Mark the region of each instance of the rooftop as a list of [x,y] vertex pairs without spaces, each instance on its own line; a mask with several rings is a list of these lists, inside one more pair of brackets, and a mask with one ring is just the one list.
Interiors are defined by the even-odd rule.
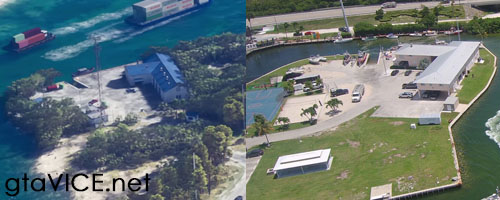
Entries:
[[449,96],[448,96],[444,102],[444,104],[454,104],[458,101],[458,97],[454,96],[456,95],[451,95]]
[[409,44],[404,44],[393,54],[397,55],[401,55],[422,56],[439,56],[444,54],[455,49],[456,47],[440,45],[429,45]]
[[313,151],[300,153],[282,156],[279,157],[273,169],[274,171],[280,170],[294,168],[298,167],[323,163],[327,162],[330,156],[330,153],[331,149],[321,149],[323,150],[319,150]]
[[460,41],[454,41],[447,46],[431,45],[413,45],[413,47],[402,49],[403,52],[409,52],[409,50],[404,50],[415,48],[415,46],[419,46],[414,55],[423,55],[425,50],[434,53],[427,53],[430,54],[437,55],[439,51],[443,54],[438,55],[436,59],[418,76],[414,82],[414,83],[437,84],[451,84],[457,75],[462,70],[463,66],[467,63],[468,59],[472,56],[480,44],[480,42]]
[[158,66],[160,62],[148,62],[150,63],[145,63],[134,65],[125,66],[125,72],[131,75],[136,75],[149,74]]

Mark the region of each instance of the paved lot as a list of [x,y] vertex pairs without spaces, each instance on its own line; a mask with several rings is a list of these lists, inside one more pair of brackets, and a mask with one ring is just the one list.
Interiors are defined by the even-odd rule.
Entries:
[[[391,69],[385,75],[383,65],[369,65],[364,67],[350,66],[344,66],[338,61],[333,61],[329,63],[317,66],[310,66],[306,73],[319,73],[324,80],[325,85],[332,87],[347,88],[351,92],[355,84],[361,83],[365,85],[365,94],[360,103],[350,103],[351,94],[341,96],[338,98],[344,102],[344,106],[339,107],[340,112],[330,116],[327,109],[319,110],[319,117],[318,124],[310,127],[278,133],[268,135],[270,141],[280,141],[308,136],[318,132],[330,130],[338,125],[351,119],[375,106],[381,106],[372,116],[381,117],[392,117],[417,118],[423,114],[437,112],[441,111],[445,96],[443,93],[438,100],[422,100],[417,97],[413,99],[400,99],[398,95],[404,91],[411,91],[415,93],[417,90],[402,90],[401,85],[415,80],[416,73],[414,72],[408,76],[404,76],[403,69],[397,76],[390,76]],[[247,148],[264,143],[267,140],[263,137],[247,138],[246,143]],[[319,97],[295,97],[292,102],[304,102],[300,106],[307,106],[306,102],[311,102],[308,98],[321,98]],[[295,107],[288,104],[288,99],[284,109],[289,108],[298,110],[302,107]],[[297,113],[288,115],[289,119],[296,118]],[[283,112],[280,116],[298,111]],[[300,98],[305,98],[301,101]]]
[[257,156],[259,157],[255,157],[246,159],[246,181],[247,183],[250,179],[250,178],[258,164],[262,156]]
[[[108,107],[105,112],[109,115],[110,124],[112,122],[118,117],[122,119],[129,113],[135,113],[145,118],[148,123],[153,123],[159,121],[159,118],[146,118],[146,116],[152,113],[153,109],[160,101],[159,96],[147,85],[140,87],[133,87],[138,92],[134,93],[127,93],[126,89],[130,87],[125,78],[121,77],[124,70],[124,66],[120,66],[118,67],[102,70],[100,74],[101,80],[102,101],[106,103]],[[72,85],[67,83],[63,83],[64,88],[60,90],[41,94],[37,96],[48,96],[56,99],[60,99],[69,97],[74,99],[75,103],[80,106],[84,107],[93,99],[98,99],[97,73],[93,73],[77,77],[74,79],[88,87],[79,89]]]

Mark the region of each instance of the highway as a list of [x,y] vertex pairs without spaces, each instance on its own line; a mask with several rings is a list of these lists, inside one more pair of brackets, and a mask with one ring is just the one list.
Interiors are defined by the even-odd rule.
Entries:
[[[333,9],[328,9],[305,12],[286,14],[277,15],[260,17],[255,18],[251,20],[252,26],[261,26],[275,24],[279,24],[287,22],[293,22],[314,20],[330,18],[334,18],[343,17],[342,10],[339,8],[331,8]],[[360,15],[375,14],[376,10],[380,9],[380,5],[373,5],[369,6],[358,6],[344,8],[347,16],[355,16]],[[437,0],[432,2],[426,2],[404,3],[398,3],[396,8],[392,8],[384,9],[386,11],[405,10],[410,9],[421,8],[422,5],[432,8],[440,4]],[[460,4],[476,4],[480,5],[489,4],[500,4],[500,2],[496,0],[463,0]],[[247,26],[249,25],[249,21],[247,19]]]

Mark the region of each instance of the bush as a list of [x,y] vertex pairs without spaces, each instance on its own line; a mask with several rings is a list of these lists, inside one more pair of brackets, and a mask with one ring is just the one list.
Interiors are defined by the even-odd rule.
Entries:
[[342,38],[351,38],[352,36],[352,34],[347,32],[342,32],[341,34]]
[[138,121],[138,116],[136,114],[130,113],[128,114],[127,115],[122,122],[127,125],[131,126],[136,124]]

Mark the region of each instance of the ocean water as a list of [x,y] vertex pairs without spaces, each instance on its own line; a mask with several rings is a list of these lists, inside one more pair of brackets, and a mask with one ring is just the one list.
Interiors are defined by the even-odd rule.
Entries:
[[[131,5],[139,0],[102,1],[98,0],[79,1],[75,0],[47,0],[41,1],[19,0],[13,0],[0,6],[0,45],[7,44],[11,36],[34,27],[40,27],[58,35],[55,40],[22,54],[8,53],[0,49],[0,93],[4,92],[7,86],[14,80],[25,77],[39,69],[52,67],[62,72],[63,76],[59,80],[71,80],[71,73],[82,67],[92,67],[95,63],[92,45],[91,36],[95,35],[101,38],[101,61],[103,69],[136,61],[142,52],[146,51],[149,47],[163,45],[172,47],[180,40],[191,40],[203,36],[210,36],[226,32],[241,33],[245,32],[245,0],[214,0],[210,6],[181,17],[175,18],[153,26],[144,28],[137,28],[124,23],[123,19],[132,13]],[[5,194],[4,182],[7,178],[20,177],[25,173],[30,173],[35,159],[39,155],[31,138],[27,133],[22,133],[14,127],[5,119],[3,107],[5,99],[0,96],[0,150],[0,199],[9,199]],[[68,193],[64,192],[25,193],[21,192],[15,199],[69,199]]]
[[[418,199],[441,200],[474,200],[481,199],[490,195],[495,192],[495,188],[500,185],[500,81],[500,76],[498,71],[490,87],[484,94],[455,125],[453,129],[454,138],[456,145],[460,168],[463,180],[463,184],[461,188],[455,189],[424,197]],[[270,49],[247,56],[247,80],[251,80],[264,74],[276,68],[294,61],[318,54],[323,55],[329,55],[342,53],[347,50],[351,53],[355,53],[359,49],[364,49],[373,52],[378,52],[379,46],[386,48],[397,44],[395,40],[381,39],[369,43],[355,42],[338,45],[328,43],[322,44],[313,44]],[[491,35],[482,41],[496,56],[500,56],[500,35]],[[405,37],[399,39],[403,42],[411,42],[415,43],[428,42],[434,41],[424,38],[418,39]],[[461,40],[469,40],[480,41],[480,38],[468,35],[463,35]],[[457,40],[457,37],[442,37],[441,40]]]

